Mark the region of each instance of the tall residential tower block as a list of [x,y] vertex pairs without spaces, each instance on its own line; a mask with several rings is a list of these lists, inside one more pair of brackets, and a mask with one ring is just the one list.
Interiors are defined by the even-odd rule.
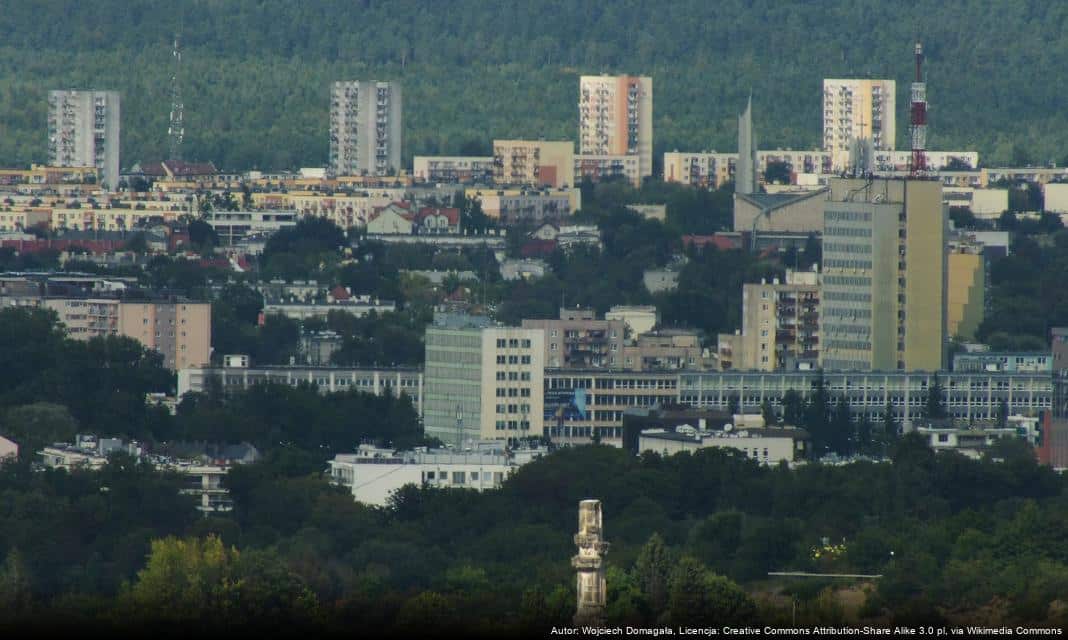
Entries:
[[652,176],[653,125],[652,120],[652,78],[643,76],[581,76],[579,101],[580,155],[612,156],[635,155],[639,160],[638,172],[641,177]]
[[119,178],[120,164],[120,93],[112,91],[73,90],[55,90],[49,92],[48,107],[48,134],[49,164],[53,166],[70,167],[97,167],[101,173],[101,183],[109,189],[115,189]]
[[340,81],[333,84],[331,95],[330,130],[330,157],[329,168],[333,175],[359,175],[382,176],[393,174],[401,170],[402,116],[402,93],[400,84],[396,82],[362,81]]
[[874,151],[895,150],[896,123],[895,116],[895,98],[896,84],[893,80],[846,79],[825,79],[823,83],[823,149],[832,153],[832,160],[835,172],[849,169],[851,152],[857,143],[870,141],[870,146]]

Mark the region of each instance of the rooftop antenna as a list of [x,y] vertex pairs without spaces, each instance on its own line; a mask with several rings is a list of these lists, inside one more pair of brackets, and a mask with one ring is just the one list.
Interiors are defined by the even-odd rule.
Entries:
[[180,39],[182,26],[180,17],[179,29],[174,38],[172,54],[173,58],[173,72],[171,78],[171,91],[172,103],[169,117],[168,138],[169,160],[181,160],[182,146],[184,138],[184,105],[182,99],[180,82],[181,56]]
[[924,58],[922,44],[918,40],[915,45],[915,79],[911,86],[911,147],[912,151],[910,167],[910,176],[919,177],[927,171],[925,149],[926,145],[927,117],[926,85],[922,75],[922,66]]

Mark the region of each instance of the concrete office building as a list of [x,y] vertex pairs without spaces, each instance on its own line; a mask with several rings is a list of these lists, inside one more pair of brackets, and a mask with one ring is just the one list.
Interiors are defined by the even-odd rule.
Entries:
[[49,165],[64,167],[95,167],[100,170],[101,185],[113,191],[118,185],[120,167],[120,117],[121,113],[120,93],[113,91],[73,90],[54,90],[49,92],[48,105],[48,137]]
[[652,98],[653,92],[651,76],[580,76],[579,101],[579,129],[580,153],[586,156],[637,156],[638,162],[637,172],[640,179],[652,175],[653,124],[652,117]]
[[832,165],[835,172],[846,170],[850,163],[850,153],[856,141],[870,140],[874,151],[895,150],[896,123],[895,116],[896,103],[895,98],[896,84],[894,80],[848,79],[824,79],[823,84],[823,149],[833,153]]
[[811,436],[804,430],[796,428],[757,428],[726,431],[702,430],[692,427],[680,426],[670,430],[661,428],[640,431],[639,440],[639,452],[653,452],[665,457],[682,452],[693,452],[707,448],[724,448],[739,451],[759,464],[766,466],[774,466],[783,462],[790,464],[804,460],[810,447]]
[[468,440],[491,439],[516,439],[531,436],[541,436],[543,432],[543,412],[544,330],[496,326],[487,317],[437,313],[426,331],[424,423],[426,435],[457,446]]
[[330,128],[330,172],[335,176],[384,176],[398,173],[401,169],[402,117],[402,92],[399,82],[361,81],[340,81],[333,84],[331,95]]
[[574,144],[570,141],[500,140],[494,140],[494,181],[497,185],[565,187],[573,185],[575,166]]
[[829,370],[877,370],[937,371],[943,368],[946,309],[946,241],[948,217],[942,201],[941,184],[933,181],[876,179],[832,179],[824,216],[822,294],[820,312],[823,368]]

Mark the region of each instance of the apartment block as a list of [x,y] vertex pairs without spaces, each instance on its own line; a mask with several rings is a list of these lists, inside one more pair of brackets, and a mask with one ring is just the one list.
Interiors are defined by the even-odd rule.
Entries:
[[159,351],[164,357],[164,364],[167,368],[175,370],[204,365],[210,362],[211,348],[211,303],[173,302],[124,302],[119,305],[118,334],[136,339],[146,347]]
[[112,191],[118,186],[120,167],[120,93],[113,91],[78,90],[54,90],[49,92],[48,105],[48,148],[50,165],[62,167],[95,167],[100,170],[101,185]]
[[617,367],[622,364],[626,330],[624,321],[599,319],[592,309],[572,309],[562,308],[558,319],[553,320],[539,319],[524,319],[521,326],[525,329],[538,329],[544,332],[545,339],[544,366],[556,368],[582,368]]
[[578,154],[575,156],[574,177],[573,184],[577,185],[588,179],[593,182],[609,179],[623,179],[636,187],[640,187],[642,178],[639,163],[639,157],[635,155],[612,155]]
[[915,370],[936,371],[943,368],[946,324],[946,241],[948,217],[942,201],[941,184],[935,181],[875,179],[832,179],[824,213],[822,294],[820,312],[823,368],[829,370]]
[[633,343],[624,347],[623,368],[630,371],[657,371],[704,370],[714,365],[713,355],[702,347],[699,336],[695,331],[684,329],[659,329],[637,335]]
[[823,150],[833,152],[833,170],[837,172],[848,169],[851,149],[855,141],[870,140],[875,151],[895,150],[896,122],[896,82],[892,80],[852,79],[824,79],[823,84]]
[[735,172],[738,153],[722,153],[712,152],[692,153],[675,151],[664,154],[664,181],[716,189],[732,180]]
[[499,185],[531,186],[540,187],[547,186],[557,188],[571,186],[574,181],[575,158],[574,144],[570,141],[498,140],[494,140],[494,182]]
[[[773,371],[785,369],[817,368],[819,358],[819,319],[820,291],[817,272],[798,272],[787,270],[784,283],[775,278],[770,282],[743,285],[742,312],[742,327],[740,339],[730,347],[732,357],[730,369]],[[729,342],[733,336],[721,336],[719,343]]]
[[653,142],[652,119],[652,78],[643,76],[581,76],[579,96],[579,121],[580,153],[586,155],[609,156],[637,156],[639,179],[652,175],[652,152]]
[[333,84],[331,95],[330,128],[330,172],[336,176],[379,176],[394,175],[401,171],[402,115],[402,91],[399,82],[363,81],[340,81]]
[[418,181],[451,184],[489,184],[493,180],[494,172],[494,158],[477,156],[415,156],[413,160],[413,178]]
[[543,434],[543,408],[544,334],[543,330],[496,326],[485,317],[438,313],[426,331],[426,390],[424,406],[425,434],[458,446],[469,440],[492,439],[514,440]]

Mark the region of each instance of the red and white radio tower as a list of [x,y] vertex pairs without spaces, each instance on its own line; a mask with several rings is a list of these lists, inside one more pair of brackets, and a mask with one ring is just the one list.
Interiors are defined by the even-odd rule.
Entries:
[[915,46],[915,80],[911,86],[911,145],[912,150],[911,167],[911,175],[916,176],[923,174],[926,170],[926,157],[925,153],[926,145],[927,119],[926,85],[923,79],[922,73],[923,55],[922,44],[918,41]]

